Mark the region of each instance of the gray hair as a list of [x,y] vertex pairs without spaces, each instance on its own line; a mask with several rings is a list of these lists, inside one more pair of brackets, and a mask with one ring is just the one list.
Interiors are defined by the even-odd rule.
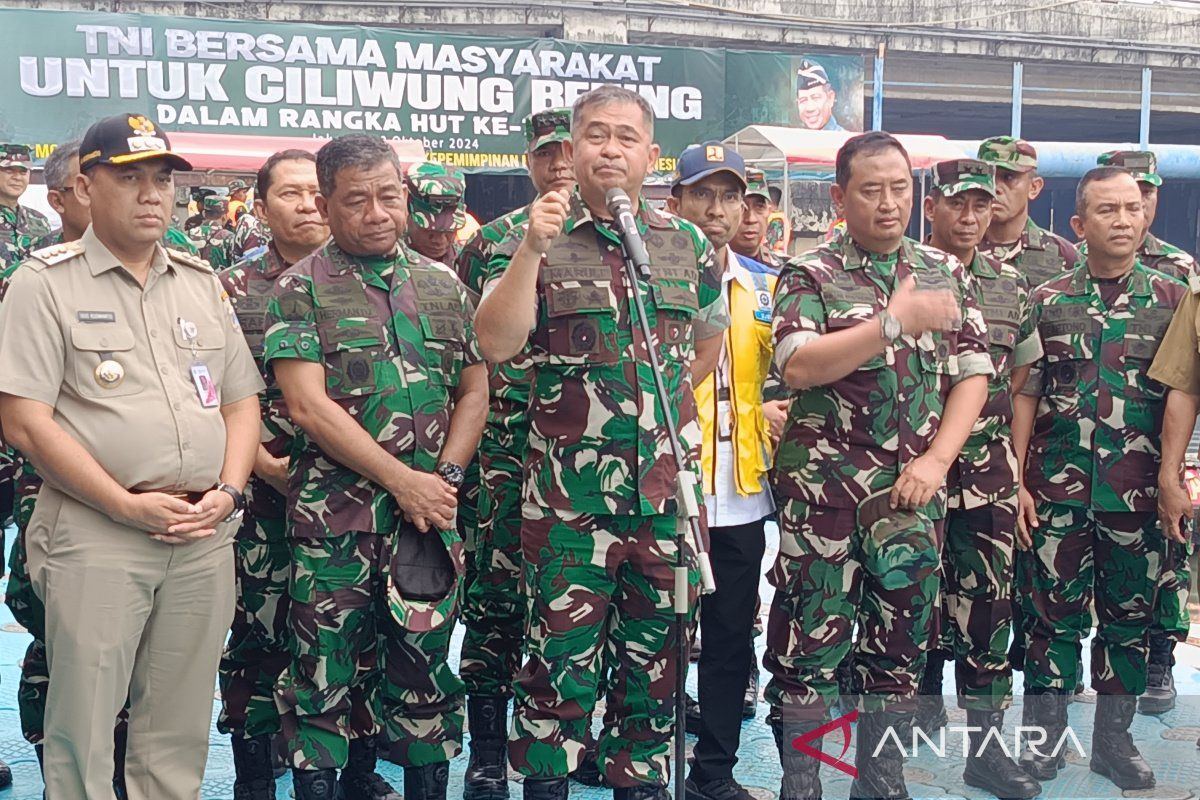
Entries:
[[396,169],[398,178],[403,175],[399,160],[394,150],[383,138],[364,134],[351,134],[332,139],[319,149],[316,156],[317,178],[320,192],[327,198],[331,196],[335,190],[336,176],[338,172],[350,168],[370,168],[385,162],[390,164]]
[[52,191],[61,190],[68,187],[67,182],[72,177],[71,160],[79,155],[82,140],[76,139],[61,144],[50,154],[44,165],[43,177],[48,190]]
[[641,94],[619,86],[606,84],[587,92],[576,100],[572,108],[571,131],[579,130],[579,123],[585,109],[592,107],[599,107],[617,104],[634,104],[641,112],[644,122],[652,141],[654,134],[654,114],[651,105]]

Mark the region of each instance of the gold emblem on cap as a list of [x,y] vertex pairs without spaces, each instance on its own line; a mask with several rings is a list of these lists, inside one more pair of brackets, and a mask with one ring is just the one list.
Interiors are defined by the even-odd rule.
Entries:
[[133,130],[140,135],[149,136],[155,135],[155,126],[150,120],[143,116],[139,115],[133,115],[128,118],[128,123]]
[[98,364],[94,371],[94,376],[98,384],[102,387],[108,389],[115,388],[121,384],[125,376],[125,371],[122,365],[114,360],[109,359],[105,359]]
[[710,145],[706,147],[706,160],[712,162],[719,162],[725,159],[723,147],[715,145]]

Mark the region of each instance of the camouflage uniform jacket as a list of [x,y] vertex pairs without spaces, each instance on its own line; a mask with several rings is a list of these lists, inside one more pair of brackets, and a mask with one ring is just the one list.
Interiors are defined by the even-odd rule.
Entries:
[[[529,339],[534,372],[529,407],[530,432],[524,501],[548,509],[608,515],[646,515],[674,513],[676,471],[669,444],[662,430],[664,419],[655,391],[648,352],[625,276],[620,238],[607,225],[596,221],[576,191],[572,196],[564,229],[543,259],[537,287],[537,321]],[[695,341],[717,335],[728,326],[711,244],[694,224],[653,210],[643,200],[635,217],[650,256],[652,277],[636,281],[658,344],[667,396],[679,399],[671,408],[687,458],[685,468],[697,472],[700,438],[690,373]],[[498,281],[524,234],[518,227],[505,238],[492,258],[484,294]]]
[[1079,258],[1079,253],[1075,245],[1064,238],[1038,226],[1031,219],[1027,219],[1025,230],[1017,242],[1007,245],[984,242],[980,246],[984,253],[1006,263],[1014,264],[1027,281],[1030,290],[1074,267]]
[[[893,268],[882,268],[846,234],[786,263],[776,287],[774,329],[776,364],[782,372],[796,350],[822,335],[865,323],[878,326],[873,317],[886,306],[897,282],[913,274],[919,287],[954,290],[960,301],[963,324],[959,332],[904,336],[839,381],[795,392],[776,456],[773,479],[777,493],[811,504],[854,509],[870,496],[891,488],[904,466],[924,453],[936,434],[951,386],[967,377],[992,374],[987,328],[976,298],[972,276],[957,259],[931,247],[904,238]],[[943,488],[925,510],[936,519],[944,515],[946,496]]]
[[[422,257],[401,244],[390,256],[368,258],[351,256],[332,242],[292,267],[277,280],[267,314],[264,359],[268,364],[279,359],[293,359],[324,364],[327,394],[371,434],[383,449],[416,470],[432,472],[448,432],[454,397],[463,369],[482,360],[473,333],[471,305],[460,283],[448,268]],[[353,531],[387,533],[396,530],[398,507],[389,492],[331,459],[298,427],[291,456],[288,505],[292,510],[292,536],[315,539]]]
[[220,270],[229,267],[231,263],[230,254],[230,245],[233,234],[228,228],[205,222],[186,231],[198,251],[199,256],[210,264],[214,270]]
[[[264,361],[264,340],[268,307],[276,280],[288,266],[272,245],[264,249],[258,256],[217,273],[223,288],[228,295],[252,355],[266,385],[265,391],[259,394],[262,425],[261,444],[273,457],[281,458],[289,454],[295,431],[294,425],[288,417],[284,398],[274,379],[273,372]],[[284,498],[262,479],[252,476],[247,492],[249,511],[257,516],[268,518],[282,517],[284,513]]]
[[951,508],[978,508],[1015,495],[1017,487],[1017,464],[1011,428],[1013,418],[1012,369],[1034,363],[1042,354],[1041,344],[1034,327],[1029,287],[1025,279],[1013,265],[1001,262],[976,250],[975,256],[969,267],[979,307],[987,325],[990,354],[995,372],[989,380],[987,401],[947,479],[950,489],[949,504]]
[[1024,477],[1025,485],[1037,499],[1109,512],[1146,512],[1155,510],[1165,387],[1147,376],[1148,370],[1177,306],[1187,291],[1185,284],[1137,262],[1111,307],[1106,307],[1096,283],[1083,260],[1071,272],[1033,290],[1034,321],[1046,352],[1035,364],[1022,393],[1039,399]]
[[[528,348],[507,362],[489,365],[489,385],[490,395],[488,419],[483,436],[506,451],[524,451],[528,435],[527,409],[530,394],[531,363]],[[528,206],[502,216],[484,226],[465,244],[456,261],[456,272],[472,297],[477,300],[487,280],[489,263],[501,241],[515,229],[523,229],[528,220]]]
[[38,211],[19,204],[16,209],[0,205],[0,267],[10,267],[23,260],[34,248],[34,244],[51,233],[51,227],[46,217]]
[[270,243],[272,239],[271,231],[267,225],[252,214],[245,214],[240,217],[235,227],[229,248],[231,261],[236,263],[251,251]]

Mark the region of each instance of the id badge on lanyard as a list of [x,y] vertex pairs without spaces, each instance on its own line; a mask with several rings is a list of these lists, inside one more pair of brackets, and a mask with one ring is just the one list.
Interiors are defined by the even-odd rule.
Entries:
[[192,363],[190,367],[190,376],[198,397],[203,408],[213,408],[218,406],[220,401],[218,389],[212,378],[207,364],[199,358],[196,348],[196,340],[198,336],[198,329],[194,322],[179,317],[177,321],[182,336],[189,346],[192,357]]

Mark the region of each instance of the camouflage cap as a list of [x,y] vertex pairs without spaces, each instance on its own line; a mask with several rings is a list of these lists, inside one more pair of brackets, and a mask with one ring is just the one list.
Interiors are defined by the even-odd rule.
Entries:
[[761,170],[747,167],[745,173],[747,188],[745,194],[747,197],[752,196],[759,196],[770,201],[769,185],[766,179],[765,173]]
[[15,167],[29,170],[32,162],[32,149],[29,145],[5,143],[0,145],[0,168],[8,168]]
[[797,72],[797,90],[801,91],[824,85],[832,85],[825,68],[818,62],[805,58],[801,62]]
[[1150,151],[1110,151],[1100,155],[1097,160],[1097,164],[1101,166],[1112,166],[1121,167],[1129,171],[1137,181],[1144,182],[1156,187],[1162,186],[1163,180],[1157,172],[1157,160],[1155,154]]
[[228,198],[220,195],[213,194],[204,197],[202,203],[202,208],[204,212],[218,211],[223,214],[227,212],[228,208]]
[[1037,154],[1035,149],[1025,140],[1009,136],[996,136],[982,141],[977,152],[978,158],[996,167],[1018,172],[1025,172],[1037,169]]
[[465,190],[465,178],[457,169],[436,162],[418,162],[409,167],[405,174],[405,183],[408,190],[408,207],[411,218],[419,228],[437,231],[456,231],[464,226],[466,219],[463,197]]
[[553,108],[532,114],[526,117],[523,123],[528,152],[533,152],[548,144],[570,140],[571,118],[571,110],[567,108]]
[[973,159],[956,159],[939,162],[933,168],[933,186],[940,190],[944,197],[954,196],[970,190],[977,189],[985,192],[992,197],[996,196],[995,175],[995,166],[984,161]]
[[249,190],[249,183],[241,178],[231,180],[227,185],[227,188],[230,194],[240,190]]
[[402,526],[393,547],[388,578],[388,604],[393,617],[399,625],[410,631],[425,632],[437,629],[454,621],[465,568],[465,555],[462,540],[454,528],[437,530],[422,534],[410,525],[407,529]]

